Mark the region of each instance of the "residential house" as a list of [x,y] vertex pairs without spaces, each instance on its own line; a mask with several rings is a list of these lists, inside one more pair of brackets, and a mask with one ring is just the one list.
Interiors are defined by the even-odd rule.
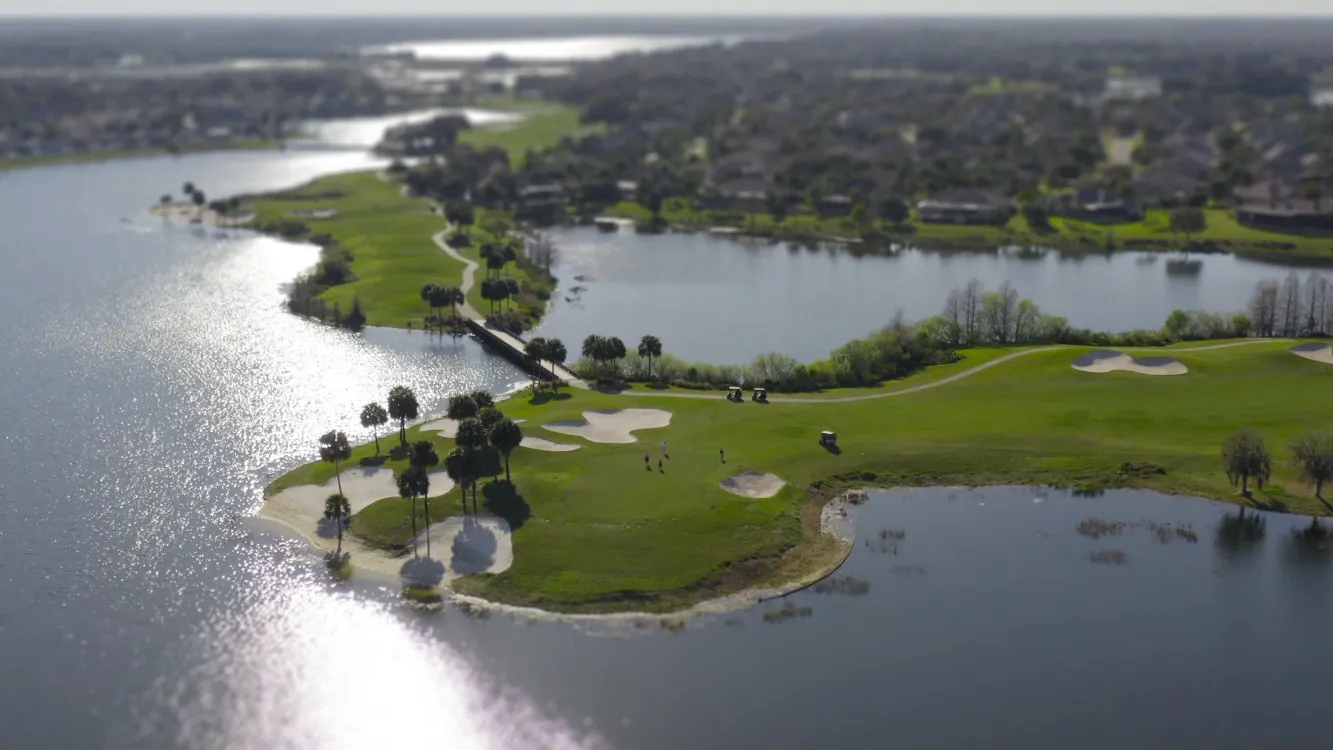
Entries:
[[1015,212],[1014,204],[1003,194],[990,190],[959,189],[944,191],[920,202],[916,205],[919,220],[928,223],[970,224],[1004,224]]
[[1333,190],[1327,198],[1319,191],[1311,192],[1303,187],[1308,183],[1287,179],[1271,179],[1236,189],[1233,194],[1237,201],[1236,216],[1239,223],[1262,229],[1300,233],[1333,233]]

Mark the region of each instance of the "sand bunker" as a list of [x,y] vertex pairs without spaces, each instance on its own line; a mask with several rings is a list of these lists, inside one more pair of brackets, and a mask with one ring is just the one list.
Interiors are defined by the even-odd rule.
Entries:
[[1188,368],[1177,360],[1167,357],[1132,357],[1113,350],[1096,350],[1075,359],[1071,366],[1077,370],[1094,373],[1105,373],[1117,371],[1126,371],[1149,375],[1182,375],[1188,373]]
[[[324,503],[329,494],[337,493],[337,480],[332,479],[319,485],[303,485],[287,488],[269,497],[263,508],[263,514],[283,522],[304,533],[314,531],[322,538],[335,538],[337,530],[336,525],[324,518]],[[397,484],[391,469],[380,467],[359,467],[342,471],[342,492],[348,497],[352,516],[379,499],[398,496]],[[453,489],[454,484],[445,471],[429,472],[431,498],[443,495]]]
[[[446,438],[453,439],[457,437],[457,432],[459,421],[447,418],[442,418],[423,423],[421,429],[428,432],[432,431],[441,436]],[[526,420],[520,419],[514,419],[514,423],[522,423]]]
[[557,443],[540,437],[530,436],[524,436],[520,444],[524,447],[537,450],[556,452],[566,452],[580,449],[582,446],[575,444],[569,444]]
[[724,489],[735,494],[752,498],[762,498],[773,497],[786,485],[785,481],[775,475],[761,472],[746,471],[737,474],[721,482],[720,486]]
[[1291,347],[1290,351],[1298,356],[1315,361],[1328,364],[1333,364],[1333,347],[1329,344],[1318,342],[1311,342]]
[[631,443],[637,440],[631,433],[636,430],[662,428],[670,424],[671,413],[663,410],[655,409],[631,408],[616,410],[592,410],[583,412],[584,420],[560,421],[544,424],[544,428],[550,431],[584,438],[592,442],[603,443]]
[[508,522],[501,517],[490,515],[450,516],[443,521],[432,524],[429,531],[431,556],[427,559],[427,533],[423,531],[416,539],[417,557],[402,563],[398,573],[405,579],[422,585],[435,585],[463,575],[504,572],[513,562],[512,534]]

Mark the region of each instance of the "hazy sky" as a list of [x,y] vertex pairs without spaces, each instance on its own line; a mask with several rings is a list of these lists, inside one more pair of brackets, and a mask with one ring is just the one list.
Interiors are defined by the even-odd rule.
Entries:
[[[567,0],[554,4],[546,0],[489,0],[479,4],[463,4],[457,15],[540,14],[712,14],[772,14],[981,15],[1333,15],[1333,0],[1266,0],[1260,3],[1238,0],[1083,0],[936,0],[924,3],[919,0],[731,0],[723,4],[715,0],[673,0],[669,3],[616,0]],[[387,15],[392,14],[449,15],[451,2],[438,0],[193,0],[187,3],[169,0],[0,0],[0,15],[119,15],[142,14],[167,15],[203,14],[212,15]]]

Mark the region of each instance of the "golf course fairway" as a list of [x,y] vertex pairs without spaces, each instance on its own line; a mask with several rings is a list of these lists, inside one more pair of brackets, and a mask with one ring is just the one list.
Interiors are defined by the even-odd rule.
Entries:
[[[512,528],[513,565],[500,574],[467,576],[454,581],[455,590],[497,602],[563,612],[671,611],[754,586],[775,585],[838,562],[845,547],[819,531],[819,511],[836,492],[854,487],[1009,484],[1074,486],[1094,494],[1099,488],[1133,486],[1319,516],[1333,509],[1297,480],[1286,444],[1299,434],[1333,425],[1333,383],[1328,366],[1291,354],[1291,341],[1251,341],[1220,345],[1186,344],[1161,350],[1188,367],[1187,375],[1149,378],[1134,372],[1088,373],[1070,367],[1089,347],[1045,347],[1000,360],[988,349],[970,374],[968,352],[943,380],[929,370],[895,383],[877,398],[840,401],[833,397],[766,404],[729,402],[720,393],[627,391],[619,394],[570,389],[533,396],[528,390],[498,405],[527,435],[579,446],[578,450],[555,452],[518,447],[512,455],[513,484],[487,478],[479,483],[480,512],[504,517]],[[1259,430],[1273,456],[1273,479],[1246,499],[1228,482],[1219,457],[1222,441],[1242,427]],[[376,501],[352,517],[348,532],[370,548],[401,552],[411,539],[411,503],[396,497]],[[606,442],[541,427],[623,409],[667,411],[671,418],[633,432],[634,442]],[[745,471],[775,475],[787,484],[770,497],[746,497],[724,490],[720,483]],[[278,478],[265,493],[333,477],[333,466],[316,461]],[[457,488],[432,501],[432,521],[462,512]],[[455,446],[450,438],[412,428],[408,440],[430,439],[442,457]],[[372,443],[359,446],[345,468],[379,461]],[[819,445],[820,430],[837,431],[839,447],[835,453]],[[398,472],[407,463],[391,456],[382,464]],[[385,454],[398,443],[392,434],[383,439]]]

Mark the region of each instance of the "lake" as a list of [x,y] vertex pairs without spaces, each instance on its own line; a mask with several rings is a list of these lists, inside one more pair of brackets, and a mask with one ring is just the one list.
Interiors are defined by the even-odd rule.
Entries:
[[1192,255],[1181,265],[1182,255],[1133,252],[1070,254],[1049,251],[1035,257],[1015,250],[946,252],[908,248],[890,255],[857,255],[830,245],[811,247],[699,234],[637,235],[626,229],[610,235],[591,228],[560,228],[548,233],[562,251],[554,269],[561,286],[538,333],[576,344],[589,334],[615,335],[632,345],[647,333],[661,338],[666,351],[688,360],[721,364],[746,364],[759,354],[777,351],[807,362],[823,358],[834,348],[886,325],[900,308],[910,321],[939,314],[949,291],[975,278],[993,290],[1006,280],[1048,313],[1067,317],[1073,326],[1109,331],[1159,329],[1172,309],[1233,313],[1244,310],[1258,280],[1282,279],[1294,269],[1228,255]]
[[719,43],[731,45],[744,40],[746,35],[620,35],[616,36],[588,36],[410,41],[368,48],[364,51],[373,54],[394,54],[411,53],[421,60],[482,61],[496,55],[519,61],[552,62],[597,60],[627,53],[647,53]]
[[[427,413],[439,413],[448,394],[480,387],[501,393],[525,378],[472,343],[387,329],[352,335],[296,319],[281,310],[282,285],[316,260],[315,248],[227,230],[165,225],[143,208],[189,179],[214,196],[282,188],[325,173],[380,164],[362,153],[311,147],[302,150],[161,157],[0,173],[0,316],[11,323],[0,328],[0,416],[0,716],[6,747],[207,748],[364,748],[423,743],[453,748],[796,748],[901,744],[910,747],[1238,748],[1290,742],[1314,745],[1327,733],[1314,717],[1327,693],[1333,564],[1325,550],[1294,543],[1303,519],[1268,514],[1262,538],[1217,531],[1237,509],[1196,500],[1122,491],[1091,499],[1014,489],[877,494],[853,512],[857,543],[842,575],[869,582],[864,596],[802,592],[785,601],[667,631],[652,617],[620,628],[414,610],[389,586],[360,575],[348,583],[331,583],[311,546],[256,517],[265,483],[316,455],[315,438],[332,427],[366,438],[355,419],[361,405],[401,382],[415,387]],[[1078,523],[1092,516],[1139,525],[1096,540],[1077,534]],[[1098,550],[1122,551],[1122,565],[1091,562]],[[1173,525],[1165,545],[1144,521]],[[1174,524],[1187,524],[1199,541],[1176,540]]]

